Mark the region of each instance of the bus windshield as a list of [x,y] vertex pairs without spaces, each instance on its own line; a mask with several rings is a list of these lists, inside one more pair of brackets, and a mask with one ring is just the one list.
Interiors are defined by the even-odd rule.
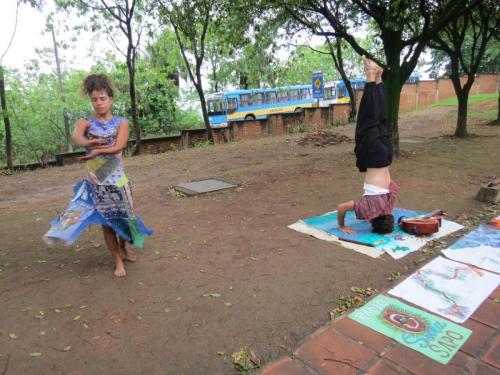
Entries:
[[208,114],[211,115],[223,115],[224,113],[224,103],[223,99],[209,99],[208,101],[207,99]]

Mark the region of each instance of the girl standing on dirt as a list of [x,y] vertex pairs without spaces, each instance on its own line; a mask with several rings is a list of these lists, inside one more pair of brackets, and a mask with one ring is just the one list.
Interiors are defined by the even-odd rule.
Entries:
[[351,228],[345,227],[344,222],[346,212],[354,210],[357,219],[370,221],[373,232],[382,234],[392,232],[394,228],[394,219],[392,213],[396,196],[399,191],[399,186],[391,180],[389,169],[393,156],[393,149],[387,133],[387,105],[384,88],[381,78],[383,69],[374,62],[362,55],[366,77],[366,82],[358,113],[355,137],[355,143],[356,165],[360,172],[366,172],[364,183],[364,196],[358,201],[351,200],[338,205],[338,219],[339,229],[345,233],[352,234],[356,232]]
[[72,244],[83,230],[91,224],[98,224],[102,225],[105,242],[113,258],[115,265],[114,276],[119,277],[126,276],[123,260],[134,262],[137,256],[125,246],[126,241],[133,243],[137,247],[142,247],[145,237],[154,233],[145,226],[139,216],[134,214],[130,184],[124,172],[122,153],[127,144],[129,127],[127,119],[113,116],[111,112],[114,94],[113,86],[109,78],[103,74],[93,74],[85,78],[82,85],[82,93],[90,98],[94,113],[77,121],[72,137],[73,143],[86,147],[86,155],[79,160],[86,162],[88,172],[86,178],[76,184],[74,188],[74,195],[65,211],[51,223],[51,227],[44,237],[49,244],[61,239],[67,244]]

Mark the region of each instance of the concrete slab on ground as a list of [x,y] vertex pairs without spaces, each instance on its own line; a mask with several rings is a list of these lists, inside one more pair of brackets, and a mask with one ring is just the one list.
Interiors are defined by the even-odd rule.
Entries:
[[174,188],[178,191],[190,196],[211,192],[229,189],[237,187],[237,185],[219,180],[215,179],[204,179],[206,180],[195,181],[187,183],[183,183],[175,186]]

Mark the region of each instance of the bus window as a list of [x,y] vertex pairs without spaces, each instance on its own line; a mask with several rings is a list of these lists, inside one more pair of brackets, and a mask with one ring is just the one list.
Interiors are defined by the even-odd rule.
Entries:
[[271,91],[266,93],[266,103],[268,104],[277,103],[277,92],[273,91]]
[[264,104],[264,94],[262,93],[255,93],[253,94],[252,95],[252,101],[253,105],[257,106],[260,105]]
[[226,101],[226,110],[228,114],[233,113],[237,110],[238,107],[237,100],[236,98],[227,98]]
[[300,91],[301,93],[301,97],[299,98],[303,100],[305,99],[309,99],[310,97],[310,90],[308,89],[301,89]]
[[324,99],[335,99],[335,87],[326,87],[324,93]]
[[282,103],[283,102],[287,102],[289,100],[288,97],[288,92],[286,91],[279,91],[278,94],[278,102]]
[[219,99],[215,99],[217,100],[208,100],[207,105],[208,103],[208,111],[209,115],[220,115],[224,114],[223,101]]
[[248,107],[252,105],[251,97],[250,94],[241,94],[240,97],[240,106],[243,107]]
[[346,96],[346,90],[345,86],[338,86],[336,89],[337,98],[342,98]]
[[299,90],[295,89],[289,91],[289,100],[291,101],[295,101],[300,100]]

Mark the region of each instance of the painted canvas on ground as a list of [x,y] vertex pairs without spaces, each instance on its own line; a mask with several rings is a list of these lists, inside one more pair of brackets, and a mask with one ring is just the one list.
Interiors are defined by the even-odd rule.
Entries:
[[396,299],[380,295],[349,315],[350,318],[374,330],[394,339],[398,342],[429,357],[442,364],[447,364],[466,341],[471,334],[470,330],[448,321],[403,303]]
[[390,294],[404,299],[437,314],[459,323],[465,322],[487,297],[493,292],[500,282],[500,276],[466,264],[460,263],[440,257],[439,256],[389,291]]
[[299,221],[287,227],[291,229],[299,232],[304,234],[312,236],[318,239],[339,244],[341,246],[346,248],[374,258],[376,258],[384,254],[384,251],[371,246],[362,245],[344,241],[340,240],[335,236],[323,231],[307,225],[303,221]]
[[[354,212],[350,211],[346,213],[345,225],[357,231],[354,235],[346,234],[339,230],[337,219],[337,211],[320,216],[304,219],[302,222],[310,227],[334,236],[339,239],[367,246],[371,246],[380,251],[385,251],[394,258],[398,259],[422,247],[429,241],[449,234],[462,228],[462,226],[456,223],[447,220],[443,220],[439,232],[428,236],[417,236],[409,234],[403,231],[398,227],[391,233],[383,235],[379,234],[375,234],[371,232],[371,224],[366,221],[356,219]],[[411,217],[422,213],[404,209],[397,208],[392,212],[396,222],[401,216]]]
[[445,256],[451,259],[473,265],[493,272],[500,273],[500,229],[492,225],[481,225],[460,239],[448,248],[442,251]]

